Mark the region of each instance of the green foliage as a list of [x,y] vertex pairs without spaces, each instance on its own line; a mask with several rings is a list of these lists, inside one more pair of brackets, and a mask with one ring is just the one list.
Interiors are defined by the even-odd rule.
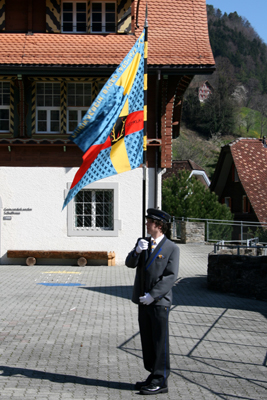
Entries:
[[173,140],[173,160],[192,160],[204,169],[210,179],[211,179],[215,169],[222,146],[227,144],[233,140],[233,136],[226,138],[221,136],[221,134],[213,134],[208,140],[204,137],[197,135],[193,130],[188,130],[183,126],[180,133],[179,137]]
[[267,46],[259,37],[247,20],[239,16],[236,12],[222,15],[221,11],[207,4],[208,21],[210,42],[215,59],[219,57],[228,58],[235,69],[236,76],[240,83],[247,84],[250,79],[254,79],[258,81],[258,86],[262,94],[267,92]]
[[194,129],[204,136],[209,137],[213,134],[219,132],[224,135],[233,133],[236,120],[236,107],[234,101],[232,100],[229,85],[226,77],[219,74],[217,87],[205,102],[201,104],[198,99],[198,95],[196,90],[189,92],[189,93],[184,102],[183,111],[183,121],[189,129]]
[[[233,215],[227,206],[218,202],[218,198],[216,194],[208,189],[198,180],[194,177],[189,178],[190,173],[187,171],[180,171],[177,177],[175,174],[163,181],[162,194],[162,203],[163,209],[171,215],[177,218],[185,217],[186,218],[228,220],[233,220]],[[231,240],[232,226],[223,224],[213,224],[209,234],[209,239],[220,240],[218,239]]]
[[251,238],[258,238],[260,243],[267,243],[267,228],[258,227],[256,228],[253,227],[253,228],[250,227],[247,231],[247,235]]
[[[246,19],[240,16],[235,12],[229,14],[224,13],[210,5],[207,5],[207,10],[210,42],[216,64],[216,71],[210,76],[199,77],[195,77],[184,100],[183,107],[182,120],[186,127],[207,138],[214,134],[250,137],[261,137],[267,133],[267,46],[261,39]],[[203,104],[198,101],[196,82],[203,83],[206,79],[212,87],[212,93]],[[250,109],[246,111],[243,107]]]
[[162,203],[163,209],[171,215],[177,217],[185,217],[209,219],[232,220],[233,216],[228,207],[218,202],[218,198],[216,194],[208,189],[198,180],[193,176],[189,179],[190,172],[186,171],[180,171],[177,177],[175,174],[163,181],[162,190]]
[[[259,138],[261,129],[260,124],[260,113],[247,107],[241,107],[239,111],[238,120],[238,134],[242,137],[250,137]],[[251,122],[251,125],[248,125],[249,122]]]

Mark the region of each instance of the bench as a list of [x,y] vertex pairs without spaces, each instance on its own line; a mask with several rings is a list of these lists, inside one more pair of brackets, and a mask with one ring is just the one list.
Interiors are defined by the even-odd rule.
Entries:
[[35,265],[38,258],[53,259],[77,259],[77,264],[80,266],[84,266],[87,264],[87,260],[108,260],[108,266],[115,266],[115,252],[95,251],[57,251],[51,250],[47,251],[41,250],[7,250],[7,258],[26,258],[26,263],[29,267]]

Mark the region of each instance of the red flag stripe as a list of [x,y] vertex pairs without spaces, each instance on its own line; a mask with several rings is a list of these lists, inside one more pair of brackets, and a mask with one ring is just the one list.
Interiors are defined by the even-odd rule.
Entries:
[[86,172],[90,167],[93,162],[97,157],[99,155],[100,151],[105,149],[111,146],[111,140],[109,135],[107,139],[104,143],[97,145],[95,145],[91,146],[83,156],[83,162],[81,166],[77,172],[72,183],[71,188],[71,189],[79,182]]
[[144,128],[143,113],[143,111],[137,111],[128,115],[126,120],[125,127],[125,136],[140,131]]
[[[99,155],[100,151],[105,149],[111,146],[111,139],[109,135],[105,143],[91,146],[83,156],[83,162],[81,166],[77,172],[71,185],[71,189],[80,181],[93,162],[97,157]],[[125,136],[139,131],[144,128],[143,113],[143,109],[142,111],[137,111],[132,113],[127,116],[125,126]]]

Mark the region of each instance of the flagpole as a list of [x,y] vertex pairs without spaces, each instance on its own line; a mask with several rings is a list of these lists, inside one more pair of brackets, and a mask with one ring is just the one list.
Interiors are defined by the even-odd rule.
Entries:
[[146,165],[147,159],[147,66],[148,44],[148,31],[147,10],[147,6],[146,4],[146,9],[144,29],[145,30],[144,55],[144,123],[143,146],[143,229],[142,233],[143,237],[145,237],[146,231],[145,219],[146,211],[146,183],[147,169]]
[[[148,34],[147,11],[147,4],[146,7],[146,11],[144,28],[145,32],[144,47],[144,122],[143,145],[143,197],[142,202],[143,220],[142,235],[145,239],[146,231],[145,219],[146,211],[146,180],[147,170],[146,166],[147,154],[147,63],[148,45],[147,38]],[[139,266],[140,270],[140,291],[143,296],[145,293],[145,270],[146,252],[142,251],[140,258],[140,262]]]

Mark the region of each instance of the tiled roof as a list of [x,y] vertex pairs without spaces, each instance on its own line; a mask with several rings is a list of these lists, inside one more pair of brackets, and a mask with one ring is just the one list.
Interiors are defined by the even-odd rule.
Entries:
[[[202,65],[215,64],[212,52],[210,46],[208,31],[206,5],[206,0],[166,0],[162,1],[154,0],[147,0],[148,8],[148,62],[152,64],[177,65]],[[140,25],[145,18],[145,1],[141,1],[138,20]]]
[[241,138],[230,144],[230,149],[238,174],[239,178],[244,189],[255,212],[259,221],[262,222],[267,222],[267,147],[265,147],[261,139],[253,139]]
[[[139,26],[134,35],[115,34],[99,35],[50,34],[52,33],[16,34],[6,33],[0,34],[0,65],[29,66],[41,65],[66,66],[85,66],[98,65],[105,66],[118,65],[131,48],[143,29],[146,3],[148,4],[148,65],[172,67],[181,66],[193,66],[198,67],[215,65],[209,41],[205,0],[166,0],[162,1],[154,0],[140,1],[138,20]],[[137,5],[137,1],[133,4]]]

